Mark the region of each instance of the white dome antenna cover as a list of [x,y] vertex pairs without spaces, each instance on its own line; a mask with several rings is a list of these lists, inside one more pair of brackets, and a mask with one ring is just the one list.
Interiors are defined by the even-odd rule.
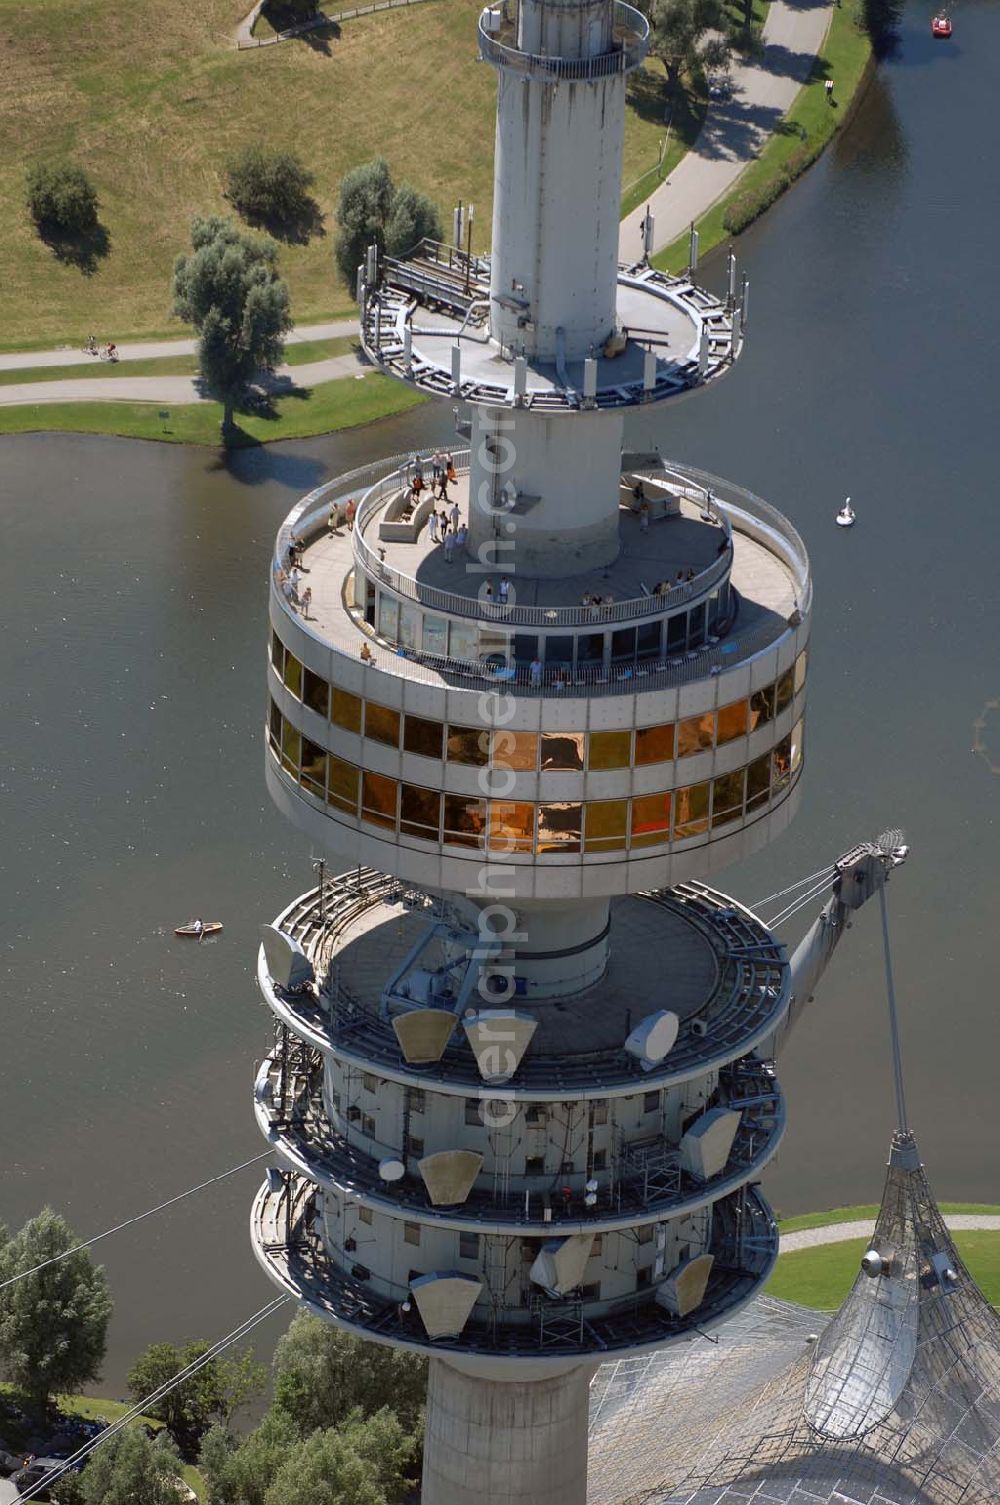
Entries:
[[677,1014],[669,1010],[662,1010],[645,1017],[626,1039],[624,1047],[627,1053],[639,1060],[643,1070],[651,1070],[663,1060],[674,1046],[678,1035],[680,1022]]

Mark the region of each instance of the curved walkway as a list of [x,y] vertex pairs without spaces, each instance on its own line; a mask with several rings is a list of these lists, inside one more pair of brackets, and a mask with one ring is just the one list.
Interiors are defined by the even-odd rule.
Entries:
[[[872,1233],[875,1221],[873,1217],[868,1220],[859,1220],[794,1231],[780,1236],[779,1254],[790,1253],[802,1249],[867,1237]],[[955,1231],[985,1230],[1000,1231],[1000,1214],[956,1214],[943,1217],[948,1230]]]
[[772,0],[762,35],[764,50],[761,60],[732,68],[732,95],[728,100],[711,102],[696,143],[652,195],[621,223],[620,258],[627,263],[641,258],[643,247],[642,223],[648,206],[654,217],[654,252],[669,246],[728,192],[748,163],[758,156],[807,80],[827,32],[833,10],[833,0]]

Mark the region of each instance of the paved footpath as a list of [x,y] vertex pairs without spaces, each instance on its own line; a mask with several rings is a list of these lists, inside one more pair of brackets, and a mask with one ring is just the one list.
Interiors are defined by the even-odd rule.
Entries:
[[[780,1253],[784,1254],[806,1248],[863,1238],[871,1235],[874,1227],[874,1219],[847,1222],[782,1234],[780,1240]],[[1000,1231],[1000,1215],[988,1214],[956,1214],[944,1217],[945,1225],[952,1231],[985,1230]]]
[[648,205],[655,219],[654,251],[670,245],[727,193],[746,165],[759,154],[808,77],[828,29],[834,0],[772,0],[762,35],[765,48],[760,61],[733,67],[731,99],[711,102],[695,145],[647,200],[621,223],[620,258],[628,264],[641,258],[643,247],[642,221]]
[[[24,405],[44,403],[111,400],[156,402],[168,406],[214,401],[203,393],[198,377],[171,375],[131,376],[120,373],[103,379],[95,376],[0,385],[0,405]],[[350,375],[360,375],[371,368],[354,352],[306,364],[280,367],[273,376],[259,385],[273,395]],[[78,350],[0,354],[0,371],[77,364],[94,369],[95,359]],[[123,361],[195,353],[194,340],[168,342],[125,344],[119,347]],[[288,343],[346,335],[358,331],[354,320],[300,327],[288,337]]]

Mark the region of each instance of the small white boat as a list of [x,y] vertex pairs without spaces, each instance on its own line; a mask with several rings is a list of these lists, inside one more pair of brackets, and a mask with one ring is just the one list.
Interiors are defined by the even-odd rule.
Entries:
[[838,526],[845,527],[850,527],[854,525],[856,518],[855,513],[851,506],[850,497],[847,497],[843,506],[838,513],[836,517],[836,522]]
[[200,939],[221,933],[223,929],[223,922],[205,922],[197,919],[175,927],[175,936]]

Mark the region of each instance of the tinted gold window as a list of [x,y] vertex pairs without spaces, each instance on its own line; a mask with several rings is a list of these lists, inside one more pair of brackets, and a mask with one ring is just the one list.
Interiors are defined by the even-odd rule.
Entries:
[[543,733],[541,739],[541,771],[574,771],[583,770],[584,764],[585,736],[581,733]]
[[540,852],[551,851],[579,851],[582,826],[582,805],[578,802],[557,802],[538,806],[538,829],[536,850]]
[[712,821],[712,829],[731,822],[742,817],[745,774],[745,769],[740,769],[721,776],[714,781],[713,790]]
[[393,747],[399,747],[400,718],[399,712],[371,701],[365,701],[365,737]]
[[674,726],[668,723],[644,728],[637,728],[635,735],[635,765],[638,766],[672,760],[674,753]]
[[325,798],[326,790],[326,751],[303,736],[301,744],[301,783],[321,799]]
[[491,759],[494,767],[516,771],[536,771],[538,760],[538,735],[532,732],[516,732],[504,730],[497,730],[492,733]]
[[807,669],[807,662],[808,650],[804,648],[797,658],[794,667],[794,693],[798,694],[805,682]]
[[628,800],[589,801],[585,806],[585,851],[619,850],[625,848],[628,817]]
[[757,808],[768,801],[770,789],[770,778],[771,756],[767,753],[752,762],[747,768],[747,811]]
[[400,829],[402,833],[428,840],[437,841],[439,837],[440,809],[441,797],[437,791],[402,783],[400,795]]
[[285,685],[292,694],[301,700],[302,694],[302,663],[292,654],[286,651],[283,676]]
[[717,714],[717,742],[720,746],[746,734],[749,723],[749,710],[748,701],[744,699],[721,707]]
[[676,792],[675,837],[681,839],[705,832],[708,828],[709,796],[710,785],[706,782],[682,788]]
[[326,718],[328,714],[329,686],[326,680],[306,667],[304,671],[303,694],[303,701],[311,709]]
[[589,767],[593,770],[606,770],[630,767],[631,739],[631,732],[627,730],[593,731],[589,737]]
[[391,828],[395,827],[396,817],[396,800],[397,782],[385,776],[366,771],[363,775],[362,788],[362,818],[371,823]]
[[283,721],[281,746],[282,756],[282,761],[285,767],[297,777],[299,769],[301,750],[301,738],[299,733],[289,721]]
[[282,717],[279,709],[275,703],[270,701],[268,728],[270,742],[276,751],[280,751],[282,723]]
[[329,804],[353,815],[357,814],[359,775],[359,770],[353,765],[333,754],[328,755],[328,789],[327,800]]
[[482,847],[486,825],[486,802],[482,799],[446,794],[444,798],[444,818],[445,842],[450,844],[477,847]]
[[404,735],[403,746],[406,751],[435,759],[442,758],[443,736],[443,725],[439,722],[408,714],[404,718]]
[[283,674],[284,652],[284,646],[277,634],[272,629],[271,644],[271,660],[274,667],[279,676]]
[[790,759],[791,763],[791,771],[794,775],[802,763],[803,747],[804,723],[801,718],[792,731],[792,742]]
[[679,758],[692,755],[712,748],[714,735],[715,717],[714,712],[706,712],[699,716],[684,719],[678,723],[677,744]]
[[359,697],[334,686],[331,692],[330,719],[332,723],[350,732],[360,733],[361,729],[362,702]]
[[750,727],[751,731],[769,722],[774,717],[774,686],[766,686],[754,692],[750,698]]
[[483,766],[487,763],[489,747],[489,732],[480,729],[449,725],[446,756],[450,761],[477,766]]
[[776,714],[780,714],[791,702],[794,694],[794,669],[789,669],[778,679],[776,687]]
[[669,838],[671,807],[671,793],[662,792],[636,798],[631,801],[631,847],[639,847],[663,844]]
[[489,809],[489,845],[491,850],[509,852],[532,850],[534,837],[534,805],[524,802],[491,801]]

